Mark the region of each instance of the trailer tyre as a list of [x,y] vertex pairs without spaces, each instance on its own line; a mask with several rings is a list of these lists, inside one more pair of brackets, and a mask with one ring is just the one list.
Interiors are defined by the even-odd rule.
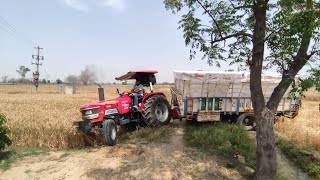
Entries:
[[105,144],[109,146],[113,146],[116,145],[117,137],[117,130],[115,122],[111,119],[106,119],[108,120],[104,120],[102,124],[102,133]]
[[171,107],[169,103],[165,97],[161,95],[155,95],[147,99],[144,107],[143,116],[146,124],[150,126],[165,125],[169,123],[171,119],[171,116],[170,111]]
[[237,123],[238,125],[249,126],[253,126],[255,125],[255,121],[254,114],[252,113],[243,113],[245,114],[241,114],[237,119]]

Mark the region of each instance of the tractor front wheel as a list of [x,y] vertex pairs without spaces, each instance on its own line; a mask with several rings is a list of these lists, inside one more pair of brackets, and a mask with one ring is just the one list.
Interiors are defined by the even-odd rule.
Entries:
[[149,125],[164,125],[169,123],[171,118],[170,110],[171,108],[169,103],[165,97],[161,95],[155,95],[146,100],[146,102],[144,108],[143,114],[145,121],[146,124]]
[[117,137],[117,132],[116,125],[113,119],[107,119],[102,122],[102,133],[104,141],[108,146],[112,146],[116,145]]

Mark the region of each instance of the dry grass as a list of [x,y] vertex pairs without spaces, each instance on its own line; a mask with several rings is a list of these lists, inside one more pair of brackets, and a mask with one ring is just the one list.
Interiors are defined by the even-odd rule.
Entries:
[[275,127],[277,131],[278,131],[287,138],[292,141],[305,148],[311,148],[320,151],[320,114],[319,110],[320,98],[320,93],[314,90],[310,90],[305,93],[305,97],[302,100],[302,106],[298,115],[293,119],[285,119],[276,123]]
[[[71,147],[71,148],[83,146],[83,139],[73,126],[73,121],[81,119],[79,108],[82,104],[93,102],[98,100],[97,90],[97,86],[77,86],[77,93],[73,95],[57,94],[57,89],[58,85],[41,85],[39,89],[39,93],[36,93],[32,85],[0,85],[0,112],[5,114],[9,119],[7,124],[11,131],[10,137],[12,138],[14,146],[21,147],[41,147],[54,148]],[[117,97],[116,89],[117,87],[121,91],[130,90],[132,85],[104,85],[106,98]],[[159,86],[155,87],[155,91],[162,91],[169,95],[169,90],[168,86]]]

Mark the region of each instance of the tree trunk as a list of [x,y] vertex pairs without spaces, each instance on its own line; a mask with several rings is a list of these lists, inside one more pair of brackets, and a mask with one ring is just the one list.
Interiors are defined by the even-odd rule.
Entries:
[[256,136],[257,143],[256,158],[256,168],[255,179],[262,179],[264,180],[275,179],[276,175],[276,161],[275,140],[275,136],[273,128],[274,124],[274,112],[271,110],[265,107],[261,113],[259,120],[257,120],[256,125],[257,123]]
[[264,45],[266,26],[266,19],[267,1],[263,0],[256,0],[254,6],[254,13],[255,21],[253,33],[253,41],[252,61],[250,65],[250,88],[254,111],[254,115],[256,120],[257,128],[257,133],[256,138],[257,142],[256,159],[256,166],[255,179],[262,179],[264,180],[275,179],[276,175],[276,160],[275,141],[275,137],[273,129],[274,121],[274,111],[267,108],[265,104],[261,83],[261,78],[262,68],[264,56]]
[[[283,96],[299,71],[300,71],[310,58],[311,56],[307,54],[311,39],[311,34],[305,33],[302,38],[300,46],[296,56],[293,58],[293,62],[291,63],[289,68],[287,70],[283,70],[282,76],[282,80],[274,90],[268,102],[267,103],[267,107],[275,112]],[[309,24],[311,24],[310,21]]]
[[[257,126],[257,133],[256,137],[257,141],[256,164],[256,168],[255,179],[275,179],[276,175],[276,161],[275,140],[275,136],[273,128],[274,124],[274,115],[281,99],[294,78],[302,67],[305,65],[310,58],[312,54],[308,55],[307,53],[310,43],[312,35],[311,32],[305,32],[302,37],[299,49],[288,69],[284,70],[282,76],[282,80],[274,90],[266,106],[265,104],[261,87],[261,76],[263,57],[265,32],[266,10],[266,1],[261,0],[256,2],[254,9],[255,22],[253,34],[253,47],[252,62],[250,66],[251,70],[250,81],[250,87]],[[313,21],[315,21],[310,18],[310,22],[305,23],[310,27]]]

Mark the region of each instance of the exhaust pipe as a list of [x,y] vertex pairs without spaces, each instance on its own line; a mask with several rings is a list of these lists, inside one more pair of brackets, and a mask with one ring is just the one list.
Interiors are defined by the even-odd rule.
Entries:
[[102,88],[100,84],[96,83],[94,84],[96,84],[100,87],[98,89],[99,101],[105,100],[104,92],[104,88]]

